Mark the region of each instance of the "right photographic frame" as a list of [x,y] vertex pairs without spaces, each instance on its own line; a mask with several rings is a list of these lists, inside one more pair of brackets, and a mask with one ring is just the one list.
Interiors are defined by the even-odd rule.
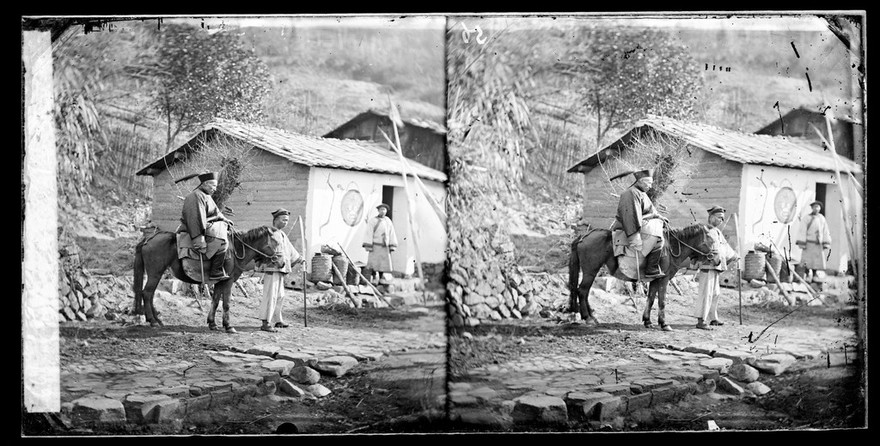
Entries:
[[865,11],[838,11],[826,15],[792,12],[693,14],[682,13],[448,16],[446,39],[448,185],[447,305],[448,323],[447,410],[454,430],[478,432],[578,432],[823,430],[867,428],[865,209]]

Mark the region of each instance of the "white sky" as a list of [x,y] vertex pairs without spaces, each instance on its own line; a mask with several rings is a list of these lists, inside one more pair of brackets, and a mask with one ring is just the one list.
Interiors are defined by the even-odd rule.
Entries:
[[[330,17],[324,16],[264,16],[206,16],[204,20],[205,26],[213,27],[222,24],[241,27],[341,27],[404,29],[445,29],[445,16],[412,15],[408,16],[392,15],[359,15],[337,16]],[[203,18],[182,18],[167,18],[163,20],[168,22],[177,21],[200,24]]]
[[582,14],[534,15],[526,17],[516,14],[493,15],[478,19],[473,16],[452,16],[449,24],[454,27],[457,22],[478,23],[485,28],[513,28],[551,27],[573,25],[585,22],[611,22],[621,25],[729,30],[811,31],[828,31],[824,21],[814,14],[804,13],[737,13],[732,15],[707,13],[677,13],[648,13]]

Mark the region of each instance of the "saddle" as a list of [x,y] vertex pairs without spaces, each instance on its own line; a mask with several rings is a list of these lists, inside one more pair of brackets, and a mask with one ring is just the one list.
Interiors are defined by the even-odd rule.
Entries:
[[[192,240],[187,232],[178,228],[176,235],[178,257],[181,262],[183,273],[190,279],[195,282],[214,283],[208,279],[211,269],[211,262],[215,255],[220,255],[224,256],[224,261],[223,266],[226,271],[232,271],[234,264],[230,249],[227,249],[228,244],[224,229],[221,233],[218,230],[208,234],[212,238],[207,243],[206,252],[203,254],[193,248]],[[223,238],[217,237],[214,235],[222,235]],[[210,225],[213,226],[225,226],[226,225]]]
[[[616,229],[612,231],[612,238],[613,254],[617,260],[618,268],[611,274],[617,279],[630,282],[649,282],[654,279],[647,279],[644,277],[647,264],[647,255],[634,249],[629,246],[626,235],[623,230]],[[668,244],[664,243],[661,256],[661,269],[665,270],[668,263]]]

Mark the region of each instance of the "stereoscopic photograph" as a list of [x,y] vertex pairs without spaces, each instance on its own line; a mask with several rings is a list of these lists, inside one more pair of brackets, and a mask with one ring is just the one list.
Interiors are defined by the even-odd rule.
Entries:
[[864,431],[867,426],[865,11],[669,12],[642,13],[199,16],[22,16],[22,437],[340,436],[570,433],[620,435],[654,432],[751,432]]

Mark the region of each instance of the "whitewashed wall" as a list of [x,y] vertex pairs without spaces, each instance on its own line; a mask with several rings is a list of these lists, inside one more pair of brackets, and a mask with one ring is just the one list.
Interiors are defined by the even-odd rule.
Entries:
[[[392,256],[393,270],[407,274],[415,274],[416,247],[410,236],[406,200],[402,175],[395,175],[327,168],[311,168],[309,180],[309,197],[306,215],[306,238],[308,245],[307,258],[311,258],[325,244],[334,245],[340,242],[352,260],[366,262],[367,253],[362,247],[367,219],[376,215],[376,206],[381,203],[383,186],[395,186],[393,220],[400,247]],[[412,179],[409,179],[409,191],[414,197],[414,228],[416,232],[422,263],[439,263],[445,261],[446,238],[445,223],[441,221]],[[343,219],[340,204],[345,192],[352,189],[359,190],[364,201],[364,210],[357,224],[350,227]],[[422,180],[431,195],[440,203],[445,203],[445,188],[442,183]]]
[[[846,238],[840,190],[834,173],[784,168],[771,166],[745,165],[743,168],[742,191],[738,214],[744,249],[740,251],[741,257],[758,242],[766,243],[771,242],[782,248],[790,249],[792,260],[799,261],[802,251],[795,243],[799,239],[803,239],[806,227],[806,215],[810,213],[809,204],[815,200],[816,183],[826,183],[825,212],[832,238],[832,249],[827,268],[836,270],[845,265],[850,255]],[[795,216],[790,223],[783,223],[777,216],[774,204],[777,192],[784,187],[789,187],[794,191],[796,198]],[[860,222],[859,215],[849,215],[851,221]],[[857,206],[861,207],[860,200]]]

